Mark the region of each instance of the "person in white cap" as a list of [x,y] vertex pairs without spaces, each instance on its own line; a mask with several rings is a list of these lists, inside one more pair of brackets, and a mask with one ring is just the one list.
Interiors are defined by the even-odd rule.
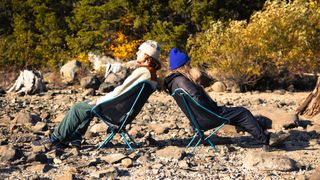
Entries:
[[91,110],[93,106],[99,103],[120,95],[125,92],[129,89],[135,84],[141,81],[148,80],[155,86],[157,85],[157,78],[156,71],[160,69],[161,65],[159,61],[160,53],[160,47],[158,43],[152,40],[148,40],[140,45],[138,52],[136,53],[137,57],[136,63],[138,67],[129,75],[121,85],[117,87],[112,91],[108,93],[104,96],[92,101],[86,101],[75,104],[66,114],[64,118],[59,125],[55,128],[54,132],[47,137],[32,142],[32,144],[36,146],[40,146],[44,145],[48,148],[52,147],[59,144],[67,144],[74,147],[79,148],[81,147],[82,135],[84,135],[92,119],[91,115],[87,112]]

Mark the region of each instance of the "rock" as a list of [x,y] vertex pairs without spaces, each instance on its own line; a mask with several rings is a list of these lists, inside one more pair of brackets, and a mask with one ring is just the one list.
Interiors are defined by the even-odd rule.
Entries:
[[16,150],[10,145],[2,145],[4,146],[0,146],[0,162],[2,162],[13,161],[16,155]]
[[93,177],[98,178],[100,179],[104,177],[108,177],[112,179],[116,177],[118,174],[118,169],[115,167],[110,167],[105,170],[97,171],[90,174]]
[[37,123],[35,122],[34,122],[30,113],[25,111],[22,111],[20,112],[16,114],[15,113],[15,117],[13,121],[11,122],[14,123],[22,125],[27,125],[25,124],[29,125]]
[[133,165],[133,161],[129,158],[124,158],[126,159],[122,159],[121,162],[122,166],[126,168],[128,168],[132,166]]
[[310,175],[309,180],[320,180],[320,165],[318,165],[315,169],[315,171]]
[[31,153],[28,157],[27,155],[27,160],[25,161],[30,162],[37,161],[42,163],[44,164],[48,162],[48,158],[47,158],[46,154],[42,153]]
[[94,89],[90,88],[86,90],[82,93],[82,96],[94,96],[96,93]]
[[45,173],[49,171],[52,167],[52,166],[45,164],[35,164],[37,165],[32,165],[27,168],[27,170],[35,173]]
[[97,90],[99,87],[101,83],[99,79],[94,75],[89,76],[85,77],[80,80],[80,84],[82,88],[87,89],[91,88]]
[[307,132],[317,131],[315,132],[320,133],[320,125],[316,124],[315,125],[309,126],[307,126]]
[[157,150],[155,154],[156,154],[157,157],[164,158],[170,158],[179,160],[182,159],[182,158],[185,153],[185,151],[178,147],[174,146],[169,146],[162,149],[158,150]]
[[225,92],[226,90],[226,86],[223,82],[217,81],[219,82],[216,82],[212,85],[211,85],[210,89],[215,92]]
[[7,115],[5,115],[1,118],[0,119],[0,126],[8,126],[9,127],[11,122],[11,118]]
[[189,166],[186,160],[182,160],[181,162],[180,160],[178,164],[180,168],[185,169],[189,168]]
[[314,124],[320,125],[320,113],[319,113],[313,117],[312,118],[311,120],[313,123]]
[[52,122],[57,123],[61,122],[65,116],[65,113],[59,113],[56,117],[51,120]]
[[296,125],[293,123],[298,120],[298,118],[296,114],[287,112],[283,110],[279,109],[271,108],[261,108],[253,110],[252,109],[252,113],[254,116],[258,116],[262,118],[265,118],[272,121],[272,129],[276,130],[280,130],[284,128],[285,128]]
[[291,171],[296,169],[297,168],[297,164],[294,160],[289,158],[285,156],[275,154],[268,152],[269,153],[256,151],[254,152],[248,152],[246,157],[243,160],[243,167],[244,167],[251,170],[274,171]]
[[105,78],[104,82],[107,83],[114,84],[114,82],[117,82],[118,76],[117,78],[116,74],[112,73],[110,74]]
[[74,173],[70,172],[65,172],[63,175],[57,176],[53,179],[56,180],[74,180],[75,178],[75,177]]
[[284,95],[286,92],[286,90],[282,89],[277,90],[273,91],[275,94]]
[[45,112],[41,114],[40,117],[42,119],[48,119],[50,116],[50,112]]
[[123,154],[121,153],[116,153],[114,154],[110,154],[106,156],[103,156],[101,159],[109,163],[110,164],[116,163],[120,161],[125,158],[127,157]]
[[95,124],[90,128],[90,132],[95,133],[106,132],[108,128],[106,124],[102,122],[100,123]]
[[134,138],[138,137],[142,137],[142,134],[140,133],[142,129],[140,126],[134,125],[136,126],[134,126],[130,129],[128,133]]
[[236,130],[235,126],[226,124],[227,125],[223,126],[223,128],[221,128],[218,132],[230,134],[232,135],[237,134],[237,130]]
[[32,127],[32,129],[35,133],[36,132],[47,130],[47,124],[43,122],[37,122],[35,126]]
[[116,86],[114,84],[110,83],[103,82],[105,83],[102,83],[99,87],[98,91],[102,93],[107,93],[112,91]]
[[104,82],[107,83],[111,84],[115,87],[122,83],[128,75],[128,70],[124,67],[122,67],[121,70],[115,73],[111,73],[107,75]]
[[168,128],[164,127],[160,124],[149,124],[148,127],[150,130],[155,132],[155,133],[159,135],[164,134],[168,132]]
[[106,64],[113,62],[115,62],[113,61],[115,60],[110,57],[105,56],[101,56],[95,53],[89,52],[88,54],[88,58],[91,63],[92,67],[95,71],[101,71],[105,69]]
[[35,146],[31,145],[32,151],[34,153],[45,152],[46,150],[45,146]]
[[60,71],[60,75],[62,76],[64,82],[69,83],[75,80],[76,74],[80,69],[81,65],[81,64],[82,63],[76,60],[71,60],[73,61],[70,61],[61,67]]

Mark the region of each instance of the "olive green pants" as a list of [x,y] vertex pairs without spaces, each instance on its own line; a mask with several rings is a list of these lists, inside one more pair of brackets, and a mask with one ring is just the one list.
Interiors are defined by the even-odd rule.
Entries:
[[57,137],[60,141],[60,142],[78,139],[81,139],[81,136],[84,135],[93,117],[90,113],[90,111],[94,105],[87,104],[91,101],[89,100],[86,101],[78,103],[71,107],[71,108],[65,115],[65,116],[61,122],[55,129],[53,133],[53,135]]

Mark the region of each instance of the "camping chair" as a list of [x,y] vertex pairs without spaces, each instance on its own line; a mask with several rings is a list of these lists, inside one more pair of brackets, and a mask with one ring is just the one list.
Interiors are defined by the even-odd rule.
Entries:
[[114,137],[116,133],[119,133],[124,141],[132,151],[134,149],[127,140],[125,135],[127,135],[134,145],[137,146],[133,139],[128,133],[126,129],[126,125],[130,123],[130,127],[133,119],[137,116],[151,94],[155,91],[155,87],[151,83],[147,81],[143,81],[138,83],[121,95],[111,99],[98,104],[92,108],[91,113],[95,115],[105,123],[110,128],[111,132],[107,138],[102,142],[98,148],[99,149],[103,147]]
[[[173,97],[176,101],[181,110],[182,110],[191,122],[191,124],[195,132],[195,134],[189,143],[188,142],[187,148],[190,147],[196,138],[197,137],[199,137],[198,141],[194,144],[193,153],[201,141],[207,141],[216,152],[218,152],[214,144],[211,140],[210,137],[214,134],[225,125],[225,124],[231,122],[227,119],[222,117],[203,106],[201,105],[195,100],[183,89],[181,88],[177,88],[172,94]],[[214,130],[209,136],[205,137],[204,132],[210,129],[214,129]]]

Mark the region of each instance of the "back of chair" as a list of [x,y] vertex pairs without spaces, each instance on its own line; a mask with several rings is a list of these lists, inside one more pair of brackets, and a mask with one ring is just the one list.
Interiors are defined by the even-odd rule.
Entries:
[[228,119],[224,118],[204,107],[192,98],[191,95],[181,88],[179,88],[174,91],[172,95],[180,108],[185,114],[188,118],[193,124],[195,127],[205,131],[219,126],[223,124],[224,123],[228,123],[229,121]]
[[126,124],[131,123],[132,120],[137,116],[149,97],[155,90],[155,89],[151,83],[147,81],[143,81],[138,83],[130,89],[121,95],[109,100],[103,102],[99,104],[92,108],[92,113],[98,113],[103,119],[116,126],[120,126],[122,122],[123,118],[126,114],[129,115]]

